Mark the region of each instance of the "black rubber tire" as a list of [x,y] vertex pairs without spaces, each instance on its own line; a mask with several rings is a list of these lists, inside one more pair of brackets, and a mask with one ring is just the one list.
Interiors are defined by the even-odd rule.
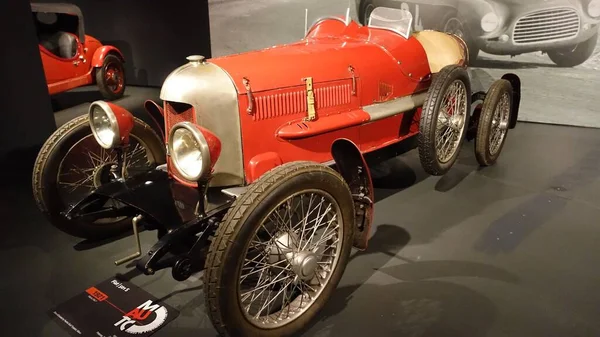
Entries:
[[[112,101],[121,98],[124,94],[126,87],[126,82],[125,71],[123,63],[120,57],[114,54],[108,54],[105,58],[102,66],[96,69],[96,83],[100,92],[105,99]],[[112,64],[119,68],[121,75],[123,78],[123,86],[117,92],[113,92],[108,86],[106,82],[105,77],[107,67]]]
[[363,1],[363,3],[360,7],[360,9],[358,15],[359,23],[360,23],[364,26],[368,26],[368,18],[375,7],[370,0],[365,0],[367,1]]
[[[339,283],[347,264],[352,245],[354,226],[354,206],[349,187],[341,176],[331,168],[313,162],[293,162],[272,169],[251,185],[247,191],[235,201],[220,225],[210,246],[205,266],[204,287],[207,313],[219,334],[234,337],[240,336],[251,337],[255,336],[274,337],[289,336],[297,333],[307,325],[323,307]],[[323,190],[330,194],[339,204],[343,218],[344,234],[340,257],[336,269],[331,276],[330,281],[319,297],[305,313],[287,325],[279,328],[267,330],[257,328],[245,318],[238,300],[238,284],[240,268],[248,244],[261,221],[274,206],[299,190],[308,188]]]
[[562,67],[574,67],[579,65],[585,62],[592,56],[598,41],[598,32],[589,39],[574,46],[557,50],[548,51],[548,56],[557,66]]
[[[75,143],[85,137],[92,134],[87,114],[78,117],[64,124],[53,133],[41,148],[34,165],[32,184],[34,198],[39,209],[55,227],[64,232],[73,236],[94,240],[115,236],[131,228],[131,218],[127,218],[121,221],[108,224],[97,225],[67,219],[61,213],[66,207],[59,194],[57,184],[57,176],[60,165],[64,156]],[[147,151],[151,151],[156,165],[164,164],[166,157],[165,147],[162,140],[151,127],[135,117],[135,124],[131,133],[143,141],[147,146]]]
[[[419,125],[420,131],[418,135],[418,150],[421,164],[423,168],[429,175],[440,176],[448,172],[455,162],[460,152],[461,147],[464,142],[469,121],[469,115],[471,111],[471,88],[469,76],[466,69],[457,65],[451,65],[443,68],[439,73],[435,75],[426,97],[423,107]],[[437,159],[436,142],[436,129],[438,117],[443,98],[448,88],[456,79],[462,81],[465,87],[467,99],[466,115],[461,138],[457,149],[452,157],[446,163],[442,163]]]
[[[509,107],[512,107],[513,93],[512,85],[509,81],[501,79],[493,82],[489,89],[481,109],[475,141],[475,153],[478,163],[482,166],[490,166],[495,164],[502,151],[508,135],[508,127],[501,144],[495,154],[491,154],[489,138],[492,131],[492,123],[496,108],[502,97],[505,93],[509,95]],[[512,111],[510,110],[507,122],[509,125]]]

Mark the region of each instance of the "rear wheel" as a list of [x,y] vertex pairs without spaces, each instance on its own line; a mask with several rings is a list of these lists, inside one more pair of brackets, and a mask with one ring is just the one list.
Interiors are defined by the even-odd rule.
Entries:
[[[111,181],[110,167],[116,163],[117,155],[115,151],[102,148],[96,141],[91,131],[88,121],[88,116],[84,115],[73,119],[56,130],[42,147],[35,162],[32,183],[34,196],[38,207],[55,227],[71,235],[88,239],[98,239],[116,235],[131,227],[131,218],[125,217],[100,219],[93,223],[68,219],[60,213],[65,211],[99,186]],[[126,151],[127,161],[127,174],[131,176],[148,171],[165,162],[166,156],[162,140],[147,124],[136,118],[130,137],[130,145]],[[108,208],[123,206],[113,200],[108,200],[98,206],[98,211]]]
[[512,101],[512,87],[509,81],[505,80],[497,80],[491,86],[481,108],[480,117],[477,134],[475,142],[475,152],[478,163],[482,166],[489,166],[494,164],[497,160],[502,150],[508,133]]
[[125,73],[123,63],[119,57],[113,54],[108,54],[105,58],[102,66],[96,69],[96,82],[101,93],[107,100],[115,100],[122,97],[126,88]]
[[234,204],[219,227],[210,247],[205,268],[205,294],[208,313],[217,331],[224,336],[287,336],[297,333],[313,319],[325,304],[337,286],[347,264],[353,239],[354,209],[351,193],[343,178],[331,168],[308,162],[296,162],[280,166],[267,173],[252,185]]
[[445,67],[435,76],[424,103],[420,121],[420,131],[418,135],[418,150],[421,163],[425,171],[429,174],[438,176],[443,175],[453,166],[457,158],[464,140],[471,106],[471,90],[469,77],[465,68],[454,65]]

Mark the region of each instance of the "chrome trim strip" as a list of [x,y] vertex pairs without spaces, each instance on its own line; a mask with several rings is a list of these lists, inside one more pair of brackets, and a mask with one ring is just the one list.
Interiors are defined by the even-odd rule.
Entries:
[[415,94],[398,98],[385,102],[377,103],[363,107],[363,110],[369,114],[371,122],[379,120],[412,110],[423,105],[428,92],[423,92],[421,93]]

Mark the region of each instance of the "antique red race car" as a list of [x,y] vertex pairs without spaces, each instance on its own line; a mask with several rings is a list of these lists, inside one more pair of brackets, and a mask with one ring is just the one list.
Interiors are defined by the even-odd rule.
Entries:
[[52,95],[79,87],[95,83],[104,97],[109,100],[114,100],[123,96],[126,87],[123,55],[115,46],[103,45],[100,41],[84,33],[84,19],[81,11],[76,5],[59,3],[31,3],[31,8],[39,42],[40,53],[49,93]]
[[[331,17],[318,20],[301,41],[257,51],[211,59],[196,56],[167,76],[160,95],[165,105],[146,102],[148,114],[158,125],[149,126],[118,105],[100,101],[91,104],[88,115],[76,118],[59,129],[45,144],[34,167],[33,188],[38,205],[56,227],[70,234],[92,239],[118,234],[132,226],[139,251],[114,263],[119,264],[139,258],[136,267],[149,276],[162,268],[171,268],[174,279],[182,280],[203,269],[207,312],[219,334],[231,336],[285,336],[297,332],[323,307],[342,277],[352,247],[367,249],[374,204],[370,172],[363,155],[417,137],[419,156],[426,172],[441,176],[451,168],[468,133],[474,133],[476,158],[483,165],[492,165],[500,154],[509,129],[516,126],[520,97],[520,78],[511,73],[494,82],[488,92],[472,92],[464,41],[454,35],[433,31],[411,32],[411,12],[381,7],[372,12],[369,26],[361,26],[347,18]],[[157,230],[159,239],[145,254],[140,249],[138,226]]]

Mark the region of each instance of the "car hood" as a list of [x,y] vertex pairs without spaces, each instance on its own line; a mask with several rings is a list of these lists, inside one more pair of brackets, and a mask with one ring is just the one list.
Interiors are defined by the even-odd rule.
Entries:
[[[256,92],[303,85],[303,78],[314,77],[314,82],[325,82],[351,78],[352,74],[347,70],[350,63],[360,70],[362,64],[372,62],[382,62],[386,59],[390,61],[391,59],[381,48],[373,44],[368,44],[363,41],[355,41],[331,38],[315,41],[304,40],[299,42],[246,53],[216,58],[208,61],[224,69],[230,76],[241,94],[246,92],[243,82],[244,77],[249,80],[252,90]],[[362,55],[377,55],[377,60],[365,61]]]

